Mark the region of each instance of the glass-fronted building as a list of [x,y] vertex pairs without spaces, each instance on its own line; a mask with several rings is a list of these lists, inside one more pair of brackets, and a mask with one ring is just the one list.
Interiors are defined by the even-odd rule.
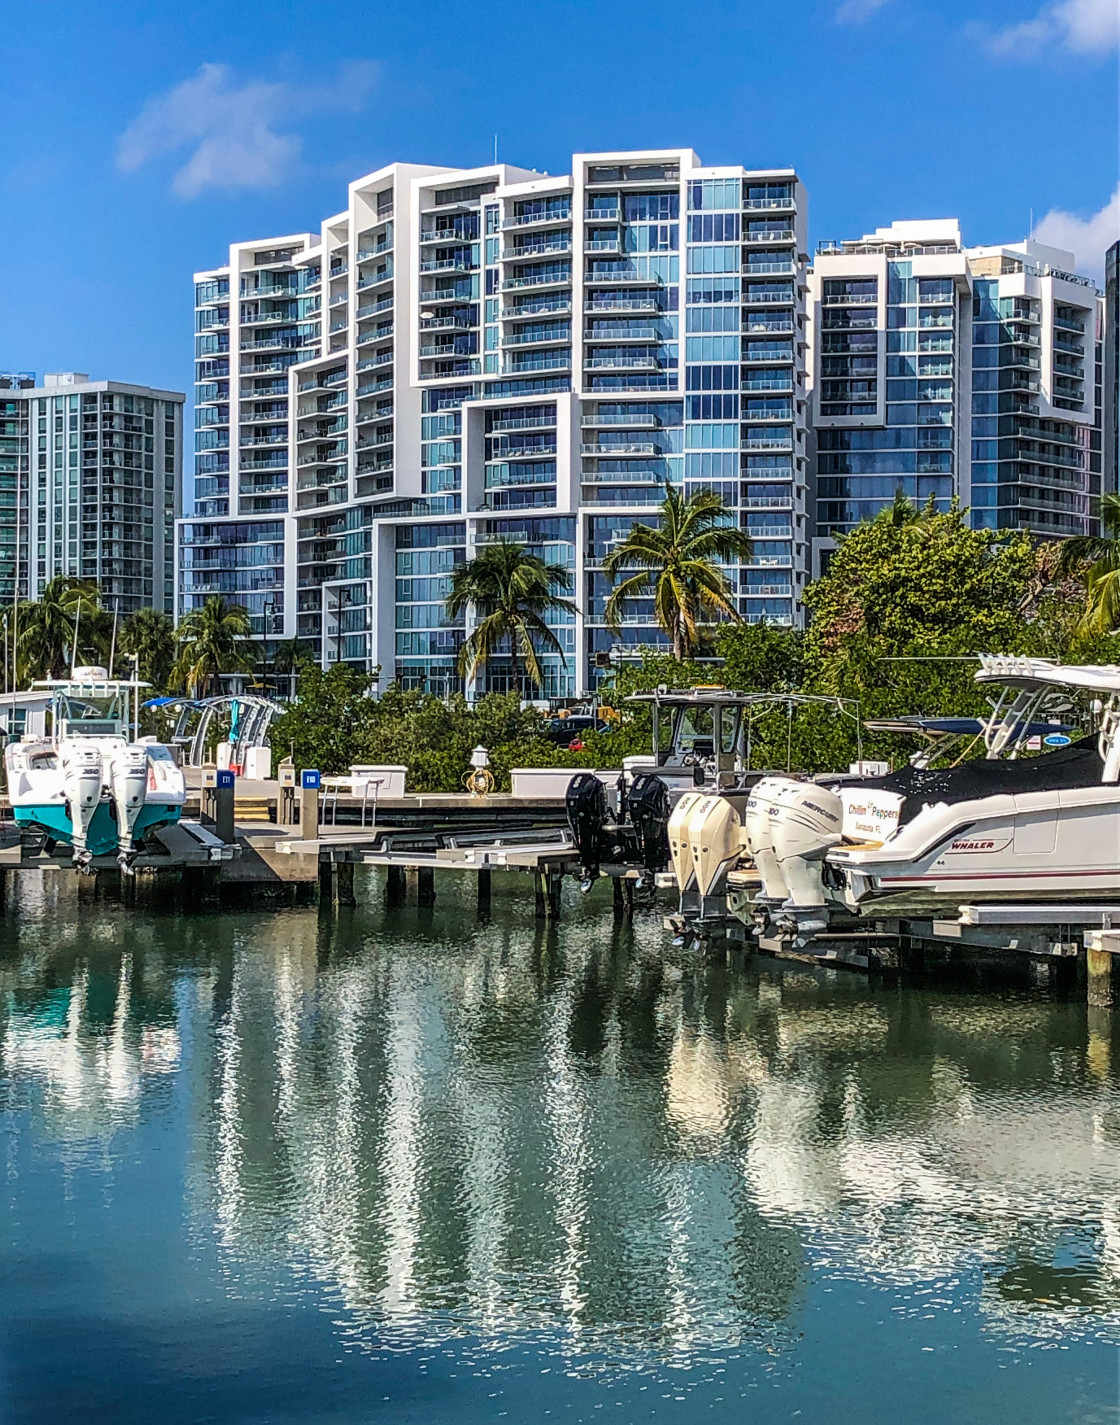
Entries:
[[1027,527],[1048,538],[1088,533],[1094,517],[1092,499],[1101,489],[1099,402],[1095,377],[1099,297],[1089,279],[1074,274],[1075,256],[1031,241],[1002,247],[964,248],[955,220],[900,222],[855,241],[820,245],[810,278],[811,378],[817,537],[821,547],[890,504],[899,490],[915,503],[945,509],[954,497],[969,508],[976,528]]
[[181,508],[183,394],[113,381],[92,381],[81,372],[46,374],[41,385],[28,375],[0,376],[0,604],[8,606],[14,597],[36,598],[50,578],[61,575],[97,582],[106,607],[124,615],[149,606],[173,613],[175,606],[175,518]]
[[[756,544],[751,562],[728,570],[743,617],[794,623],[809,564],[808,455],[805,377],[806,207],[804,190],[794,171],[705,168],[690,149],[573,156],[571,174],[555,177],[501,164],[464,172],[395,164],[350,184],[347,207],[310,234],[233,245],[227,266],[196,275],[196,460],[193,510],[181,527],[180,611],[218,590],[247,604],[262,640],[301,637],[326,666],[340,660],[440,692],[459,686],[458,652],[467,630],[447,618],[444,605],[451,570],[490,540],[513,538],[572,570],[578,615],[554,622],[562,653],[543,656],[546,695],[568,697],[595,686],[605,657],[664,642],[649,605],[630,606],[620,630],[606,627],[604,558],[636,521],[649,520],[666,486],[715,489]],[[508,687],[512,665],[498,656],[487,669],[486,687]]]

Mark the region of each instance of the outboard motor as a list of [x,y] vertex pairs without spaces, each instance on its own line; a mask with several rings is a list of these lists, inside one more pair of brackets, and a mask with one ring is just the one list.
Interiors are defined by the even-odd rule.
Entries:
[[133,864],[140,849],[133,844],[134,827],[144,804],[148,778],[148,762],[146,750],[142,747],[133,745],[117,748],[112,754],[109,765],[109,784],[118,830],[118,864],[123,874],[133,876]]
[[778,919],[781,927],[794,933],[801,942],[827,927],[828,920],[822,873],[823,860],[827,852],[842,840],[843,802],[836,792],[818,783],[795,783],[780,796],[772,830],[773,853],[789,892]]
[[635,777],[627,796],[627,805],[637,851],[646,872],[654,874],[664,869],[669,861],[669,794],[665,783],[654,774],[642,774]]
[[740,817],[731,801],[718,795],[701,797],[690,815],[688,832],[697,887],[701,897],[711,896],[723,888],[727,871],[740,859],[745,849],[745,838]]
[[89,828],[100,801],[102,784],[102,767],[100,751],[94,746],[69,743],[63,745],[60,754],[60,765],[64,792],[72,829],[73,864],[81,871],[87,871],[93,857],[86,844]]
[[743,817],[743,824],[748,847],[763,885],[756,901],[756,924],[759,931],[764,931],[770,914],[788,898],[788,888],[773,849],[773,826],[782,794],[799,784],[789,777],[764,777],[750,790]]
[[668,824],[668,839],[673,868],[679,890],[682,895],[692,887],[695,871],[689,836],[689,825],[692,812],[698,803],[704,799],[702,791],[685,792],[677,801]]
[[605,788],[599,778],[590,772],[580,772],[575,775],[569,783],[565,799],[566,818],[580,858],[581,870],[581,889],[587,891],[599,875],[605,840],[605,829],[608,823],[608,808]]

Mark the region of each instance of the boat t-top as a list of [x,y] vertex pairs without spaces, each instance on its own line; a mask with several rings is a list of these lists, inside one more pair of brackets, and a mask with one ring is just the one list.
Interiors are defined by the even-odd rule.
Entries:
[[75,668],[69,678],[36,682],[32,690],[50,693],[49,725],[44,736],[29,735],[5,748],[5,769],[14,818],[21,828],[41,832],[49,849],[59,844],[71,846],[74,866],[83,871],[90,870],[94,856],[116,853],[121,870],[129,875],[147,833],[179,819],[186,796],[185,779],[169,748],[150,738],[137,738],[140,691],[149,686],[137,680],[123,681],[110,678],[104,668],[91,666]]

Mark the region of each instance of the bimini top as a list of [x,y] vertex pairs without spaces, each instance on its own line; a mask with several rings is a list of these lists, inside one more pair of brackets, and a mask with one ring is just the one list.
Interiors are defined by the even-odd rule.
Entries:
[[1060,689],[1083,690],[1109,695],[1120,691],[1120,665],[1061,665],[1046,659],[1011,655],[996,655],[980,654],[980,668],[973,677],[979,683],[993,683],[1030,690]]
[[854,701],[827,695],[817,695],[788,692],[739,692],[715,685],[699,685],[678,689],[659,688],[653,691],[628,695],[625,701],[629,703],[648,703],[664,707],[708,707],[723,706],[751,708],[764,704],[824,705],[836,708],[850,704],[855,707]]

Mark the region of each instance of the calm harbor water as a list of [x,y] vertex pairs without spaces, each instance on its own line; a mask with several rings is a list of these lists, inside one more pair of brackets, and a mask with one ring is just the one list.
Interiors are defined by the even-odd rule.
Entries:
[[887,986],[854,974],[672,949],[655,912],[616,927],[601,891],[582,901],[569,889],[559,929],[537,927],[523,881],[496,879],[491,918],[478,920],[471,882],[444,877],[435,909],[385,909],[378,881],[358,882],[359,907],[332,920],[312,908],[187,914],[171,905],[84,904],[27,882],[0,922],[0,1146],[5,1187],[0,1255],[0,1421],[168,1422],[723,1421],[902,1422],[1117,1422],[1120,1413],[1120,1020],[1041,990]]

